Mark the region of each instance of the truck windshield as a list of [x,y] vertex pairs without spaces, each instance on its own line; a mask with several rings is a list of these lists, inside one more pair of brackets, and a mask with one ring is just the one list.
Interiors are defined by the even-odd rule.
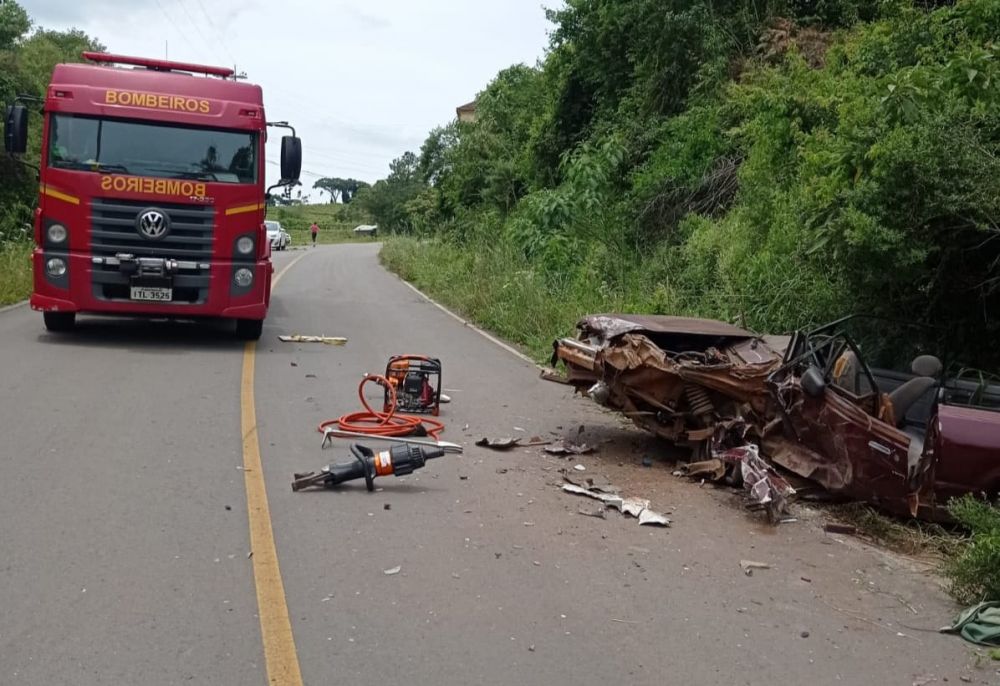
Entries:
[[70,115],[53,115],[50,121],[49,166],[56,168],[168,178],[194,179],[215,182],[249,184],[257,182],[257,155],[258,137],[256,132],[188,127],[169,124],[96,118]]

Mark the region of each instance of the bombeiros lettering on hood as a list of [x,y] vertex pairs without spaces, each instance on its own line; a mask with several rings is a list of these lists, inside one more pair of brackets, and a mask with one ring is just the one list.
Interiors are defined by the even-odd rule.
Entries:
[[175,179],[112,175],[101,178],[101,187],[103,191],[130,192],[151,195],[171,195],[189,198],[206,198],[207,188],[205,183]]
[[206,99],[144,92],[117,90],[106,90],[105,95],[105,104],[195,113],[206,114],[211,113],[211,101]]

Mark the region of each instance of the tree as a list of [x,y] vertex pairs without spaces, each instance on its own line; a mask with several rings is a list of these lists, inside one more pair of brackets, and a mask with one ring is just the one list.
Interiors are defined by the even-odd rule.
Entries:
[[354,198],[358,190],[369,185],[365,182],[354,179],[344,179],[337,177],[325,177],[316,181],[313,187],[327,192],[330,196],[330,203],[342,202],[344,204],[349,204]]
[[[100,43],[78,30],[56,31],[40,29],[30,34],[32,23],[24,8],[12,0],[0,0],[0,107],[0,112],[18,96],[43,97],[54,66],[61,62],[75,62],[81,59],[80,53],[86,50],[104,50]],[[31,209],[37,200],[37,184],[33,172],[5,155],[0,155],[0,232],[3,236],[20,235],[22,226],[30,220]],[[27,161],[37,161],[40,154],[42,124],[39,107],[32,106]]]

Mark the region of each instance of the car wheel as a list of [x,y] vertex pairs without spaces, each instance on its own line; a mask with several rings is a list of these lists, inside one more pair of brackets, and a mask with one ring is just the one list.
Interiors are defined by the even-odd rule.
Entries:
[[75,326],[76,312],[43,312],[43,320],[46,330],[53,332],[63,332],[72,330]]
[[261,337],[263,324],[263,320],[238,319],[236,322],[236,335],[238,339],[249,341],[256,341]]

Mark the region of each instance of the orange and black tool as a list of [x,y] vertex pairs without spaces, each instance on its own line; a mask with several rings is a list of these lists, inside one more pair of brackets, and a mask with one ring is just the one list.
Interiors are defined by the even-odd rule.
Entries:
[[[395,408],[404,413],[440,416],[441,384],[441,363],[439,359],[418,355],[397,355],[390,358],[386,368],[385,377],[395,390]],[[390,412],[392,408],[392,394],[385,388],[384,412]]]
[[324,488],[329,489],[347,481],[364,478],[369,492],[374,491],[374,478],[381,476],[405,476],[425,466],[427,460],[444,456],[445,450],[437,448],[429,448],[404,444],[393,445],[389,450],[377,452],[359,444],[353,444],[350,450],[354,459],[348,462],[329,465],[317,473],[293,474],[292,490],[297,491],[311,487]]

